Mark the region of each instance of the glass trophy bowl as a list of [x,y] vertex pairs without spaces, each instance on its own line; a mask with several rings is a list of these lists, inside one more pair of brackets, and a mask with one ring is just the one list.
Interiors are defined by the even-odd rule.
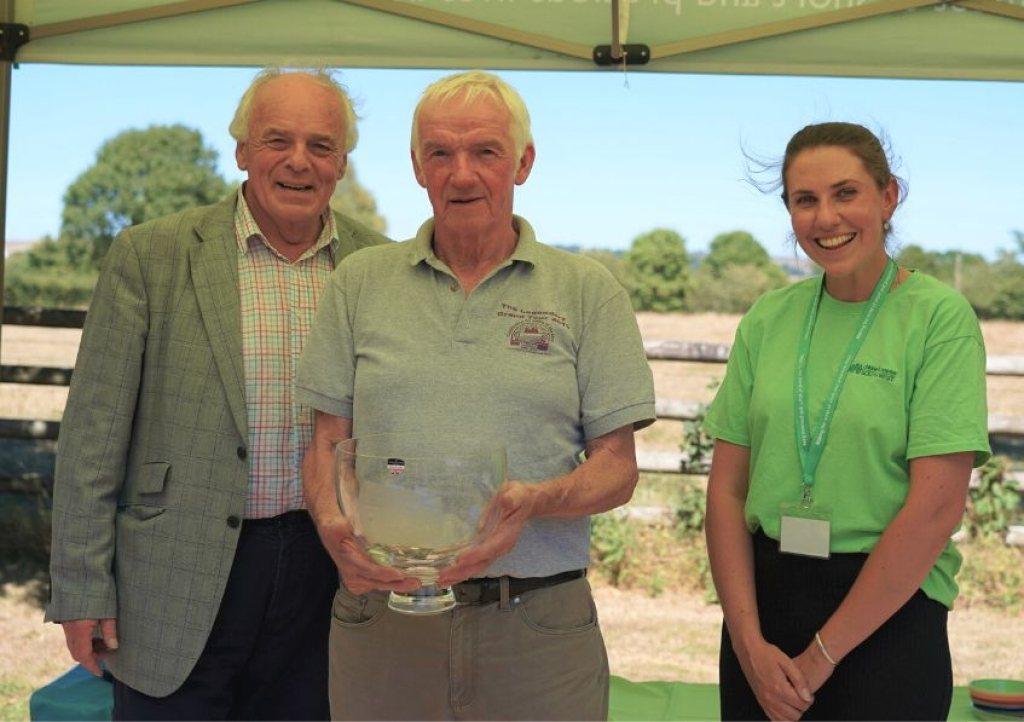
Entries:
[[436,586],[438,570],[451,565],[458,554],[485,538],[493,529],[483,527],[480,517],[506,478],[506,455],[503,445],[426,432],[374,434],[346,440],[336,446],[336,492],[341,511],[351,524],[356,538],[377,563],[397,568],[422,582],[420,589],[410,593],[390,592],[388,606],[396,612],[419,615],[439,614],[455,607],[453,589]]

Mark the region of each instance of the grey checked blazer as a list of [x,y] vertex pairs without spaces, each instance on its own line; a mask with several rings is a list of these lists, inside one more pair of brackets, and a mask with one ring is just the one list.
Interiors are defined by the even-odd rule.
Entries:
[[[235,195],[216,205],[187,211],[124,230],[109,250],[88,312],[60,433],[53,500],[52,593],[45,618],[52,621],[116,617],[120,647],[109,659],[108,665],[117,678],[145,695],[166,696],[178,688],[195,665],[210,633],[228,578],[244,512],[248,485],[247,434],[236,244],[233,225]],[[387,241],[382,235],[338,214],[337,261],[358,248]]]

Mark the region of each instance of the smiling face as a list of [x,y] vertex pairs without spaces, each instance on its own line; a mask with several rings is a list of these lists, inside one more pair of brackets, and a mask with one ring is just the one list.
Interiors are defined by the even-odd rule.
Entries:
[[531,170],[535,152],[532,144],[526,146],[521,157],[517,157],[511,130],[511,116],[507,108],[492,95],[482,95],[469,102],[459,97],[432,102],[422,108],[418,117],[417,148],[413,148],[412,159],[417,180],[427,191],[435,221],[435,242],[445,243],[448,239],[483,244],[501,244],[516,240],[512,223],[514,186],[525,182]]
[[860,158],[848,149],[840,146],[817,146],[800,151],[790,162],[785,178],[787,205],[796,239],[803,251],[824,270],[826,288],[833,297],[847,301],[863,301],[869,297],[887,262],[883,225],[891,218],[898,200],[898,187],[894,178],[880,189]]
[[299,253],[315,241],[322,227],[322,219],[337,184],[344,174],[347,160],[344,150],[344,119],[337,97],[329,90],[302,73],[280,75],[260,87],[253,99],[247,138],[237,143],[236,158],[239,168],[248,174],[245,197],[256,221],[270,244],[288,256]]

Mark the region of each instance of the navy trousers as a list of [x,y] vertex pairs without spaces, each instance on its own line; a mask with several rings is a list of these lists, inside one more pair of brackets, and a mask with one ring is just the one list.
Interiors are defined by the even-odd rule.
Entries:
[[[802,720],[946,720],[952,699],[952,667],[947,632],[948,608],[918,592],[870,637],[847,655],[819,691]],[[849,591],[868,555],[864,554],[834,554],[827,560],[778,552],[778,543],[759,532],[754,537],[755,584],[763,637],[792,658],[803,651]],[[741,669],[726,628],[723,623],[719,670],[722,720],[767,720]]]
[[163,699],[148,696],[114,680],[114,720],[328,720],[330,716],[328,697],[328,645],[332,601],[339,584],[335,565],[324,550],[307,511],[294,511],[267,520],[245,520],[224,596],[211,633],[200,659],[180,689]]

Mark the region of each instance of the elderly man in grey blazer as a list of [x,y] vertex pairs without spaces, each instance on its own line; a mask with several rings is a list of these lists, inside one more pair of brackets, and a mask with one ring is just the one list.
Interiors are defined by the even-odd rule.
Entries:
[[115,719],[327,719],[327,648],[331,602],[338,580],[336,567],[322,547],[303,503],[299,464],[312,432],[312,411],[295,401],[293,374],[321,288],[337,262],[359,248],[387,241],[383,236],[329,209],[329,203],[357,137],[354,111],[345,90],[325,71],[288,72],[269,68],[258,75],[243,96],[231,125],[238,166],[248,177],[237,194],[216,205],[183,212],[124,230],[108,252],[88,314],[60,434],[53,504],[52,591],[46,619],[62,623],[72,658],[99,675],[103,659],[114,677]]

